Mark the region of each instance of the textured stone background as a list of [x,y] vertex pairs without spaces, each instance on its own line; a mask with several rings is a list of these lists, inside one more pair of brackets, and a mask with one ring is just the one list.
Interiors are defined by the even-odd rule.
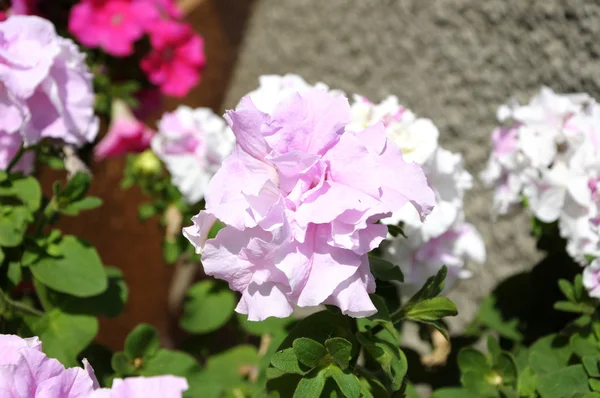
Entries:
[[[512,95],[524,100],[537,91],[542,84],[561,92],[586,91],[600,99],[600,2],[592,0],[260,0],[256,3],[224,108],[232,108],[243,94],[256,87],[259,74],[298,73],[311,82],[321,81],[347,92],[357,92],[378,101],[389,94],[396,94],[403,104],[421,115],[432,119],[440,129],[442,145],[464,154],[467,168],[475,175],[483,168],[488,155],[490,133],[495,123],[495,109]],[[528,235],[528,222],[522,215],[507,217],[493,224],[490,215],[491,193],[478,182],[467,198],[466,209],[468,219],[476,224],[484,236],[489,253],[486,265],[477,270],[475,279],[464,282],[451,293],[462,313],[452,326],[459,327],[469,320],[478,302],[498,280],[532,266],[541,257]]]

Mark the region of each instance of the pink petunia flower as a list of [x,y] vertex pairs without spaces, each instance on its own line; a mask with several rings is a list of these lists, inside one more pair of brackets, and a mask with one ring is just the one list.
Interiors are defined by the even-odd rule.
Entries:
[[181,398],[184,391],[189,387],[185,378],[168,375],[151,377],[136,377],[124,379],[115,379],[111,388],[100,388],[93,369],[86,359],[82,360],[84,367],[75,367],[67,369],[57,360],[46,356],[42,351],[42,344],[37,337],[28,338],[24,339],[15,335],[0,335],[0,397],[5,398],[145,398],[151,397],[172,398]]
[[23,339],[14,335],[0,335],[0,396],[8,398],[28,398],[43,397],[66,398],[83,398],[89,396],[97,384],[96,380],[90,376],[93,372],[88,363],[84,360],[85,369],[78,367],[67,369],[55,359],[49,358],[41,351],[41,344],[38,338]]
[[71,40],[65,39],[57,35],[53,25],[47,20],[34,16],[13,16],[4,22],[0,22],[0,82],[6,91],[5,95],[18,102],[22,108],[23,122],[19,129],[26,145],[34,144],[44,138],[55,138],[72,145],[81,146],[94,140],[98,130],[98,120],[94,113],[94,95],[92,81],[93,77],[85,63],[85,57]]
[[[227,112],[226,118],[236,137],[236,146],[209,184],[205,197],[206,209],[192,219],[193,225],[184,229],[184,234],[202,255],[202,262],[206,273],[228,281],[231,288],[243,294],[236,311],[247,314],[250,320],[289,316],[295,305],[302,307],[329,304],[337,306],[346,314],[356,317],[370,316],[377,311],[367,294],[375,292],[375,282],[369,267],[368,252],[376,248],[387,235],[387,226],[375,223],[409,203],[424,217],[432,211],[434,196],[419,165],[405,162],[399,148],[386,137],[384,126],[380,123],[358,132],[344,129],[351,119],[348,99],[317,89],[311,89],[293,95],[284,101],[269,115],[258,110],[249,97],[244,98],[236,110]],[[226,224],[214,239],[207,239],[209,230],[217,219]]]
[[133,43],[142,38],[145,32],[145,27],[151,24],[159,15],[156,6],[149,1],[129,0],[83,0],[72,8],[69,18],[69,31],[84,45],[91,48],[99,47],[109,54],[116,56],[127,56],[133,53]]
[[112,118],[107,135],[102,139],[94,149],[94,155],[97,160],[102,160],[110,157],[114,157],[129,153],[139,153],[149,148],[154,132],[142,122],[135,118],[131,111],[125,102],[115,98],[112,105]]
[[141,68],[147,75],[150,82],[159,86],[164,94],[176,97],[183,97],[200,81],[200,70],[205,66],[204,45],[202,37],[194,32],[188,24],[163,19],[156,22],[149,33],[153,49],[141,62]]

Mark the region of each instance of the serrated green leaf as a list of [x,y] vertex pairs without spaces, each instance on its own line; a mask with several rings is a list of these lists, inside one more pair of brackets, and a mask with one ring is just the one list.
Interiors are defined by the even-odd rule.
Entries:
[[369,260],[371,272],[372,272],[376,279],[384,281],[393,281],[404,282],[404,277],[399,267],[395,265],[390,262],[375,256],[369,255]]
[[184,304],[184,312],[179,325],[184,329],[192,333],[201,334],[209,333],[220,328],[230,319],[234,312],[236,301],[234,293],[226,287],[220,288],[214,280],[204,280],[195,284],[188,290]]
[[338,337],[333,338],[329,339],[325,342],[325,347],[335,363],[342,369],[346,369],[349,365],[351,357],[352,351],[352,344],[348,340]]
[[148,324],[140,324],[127,336],[124,348],[125,355],[132,361],[138,358],[146,360],[150,358],[156,354],[160,347],[160,342],[157,330],[152,326]]
[[99,256],[94,247],[88,243],[73,236],[65,236],[58,244],[61,258],[44,257],[29,267],[35,278],[47,286],[57,291],[79,297],[89,297],[98,295],[105,291],[108,286],[107,276]]
[[301,338],[295,339],[292,346],[295,354],[299,361],[301,363],[309,367],[314,367],[324,358],[327,353],[325,346],[318,342],[312,339],[303,337]]

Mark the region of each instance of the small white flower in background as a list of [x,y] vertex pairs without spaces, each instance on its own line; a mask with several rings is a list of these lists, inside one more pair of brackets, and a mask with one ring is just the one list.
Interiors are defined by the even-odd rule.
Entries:
[[165,164],[172,178],[173,184],[179,189],[186,201],[191,204],[199,202],[203,197],[209,181],[219,168],[224,158],[230,154],[233,148],[235,141],[233,134],[223,119],[215,114],[208,108],[193,109],[186,106],[180,106],[174,112],[166,113],[158,123],[158,133],[153,137],[151,145],[153,151]]
[[398,97],[390,96],[378,104],[374,104],[364,97],[355,94],[352,106],[352,122],[347,128],[357,132],[377,122],[383,122],[386,128],[386,132],[389,139],[399,146],[406,161],[411,161],[422,165],[431,157],[438,145],[439,131],[430,119],[417,118],[415,114],[398,103]]
[[282,76],[276,75],[263,75],[259,77],[259,87],[255,90],[250,92],[245,96],[249,96],[256,107],[263,112],[271,114],[280,103],[295,93],[302,92],[311,88],[316,88],[331,92],[334,94],[342,94],[342,92],[335,90],[330,90],[328,86],[323,83],[318,83],[311,85],[305,81],[302,77],[294,74],[287,74]]
[[[514,100],[499,108],[497,116],[502,126],[492,132],[492,152],[486,169],[481,175],[483,182],[495,188],[494,209],[497,214],[505,214],[513,204],[520,203],[524,197],[533,216],[546,223],[558,222],[559,234],[567,240],[566,249],[569,255],[582,265],[588,264],[587,255],[598,256],[600,252],[600,241],[597,229],[594,225],[599,219],[599,206],[598,183],[600,175],[600,105],[587,94],[557,94],[545,86],[527,105],[520,105]],[[600,290],[591,284],[592,270],[597,276],[596,265],[589,265],[584,273],[588,290],[599,296]]]
[[423,222],[415,210],[406,206],[381,222],[388,224],[397,224],[402,222],[404,231],[407,237],[390,238],[391,242],[383,247],[385,255],[390,262],[399,265],[405,275],[405,284],[402,294],[407,294],[421,287],[427,278],[437,273],[443,265],[448,265],[448,286],[452,285],[456,279],[464,279],[470,277],[472,273],[467,267],[468,262],[483,263],[486,257],[485,247],[482,238],[473,226],[464,222],[464,193],[472,187],[472,176],[464,169],[462,156],[440,147],[438,143],[439,131],[431,120],[417,117],[413,112],[399,104],[398,97],[390,96],[377,105],[363,96],[355,95],[352,105],[353,119],[348,129],[359,131],[375,123],[383,122],[388,138],[401,149],[404,159],[420,164],[423,168],[429,185],[434,192],[436,203],[433,210]]

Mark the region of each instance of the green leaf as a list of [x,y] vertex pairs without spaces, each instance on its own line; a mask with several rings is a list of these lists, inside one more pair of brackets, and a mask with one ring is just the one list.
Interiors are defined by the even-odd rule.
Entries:
[[128,335],[125,342],[124,351],[127,357],[131,360],[138,358],[146,359],[150,358],[156,354],[160,347],[160,342],[157,330],[152,326],[148,324],[140,324]]
[[29,212],[33,213],[37,211],[41,204],[42,194],[40,185],[34,177],[26,177],[17,179],[11,181],[11,190],[17,198],[23,202]]
[[301,363],[309,367],[314,367],[324,358],[327,353],[326,348],[320,343],[314,340],[307,338],[302,337],[294,340],[293,345],[293,349],[296,356]]
[[276,352],[271,359],[271,364],[276,368],[286,373],[298,374],[303,375],[307,373],[307,371],[303,370],[299,361],[295,353],[293,348],[288,348],[281,351]]
[[428,278],[423,287],[409,299],[405,306],[407,308],[414,306],[417,303],[424,300],[438,296],[442,292],[444,288],[445,283],[444,283],[447,273],[447,267],[443,266],[438,272],[435,276]]
[[281,318],[271,317],[259,322],[255,321],[247,321],[247,315],[243,314],[237,314],[238,321],[243,329],[248,333],[257,336],[261,336],[265,334],[273,334],[281,331],[283,332],[287,326],[291,324],[292,320],[290,317],[286,318]]
[[498,332],[501,336],[514,341],[520,341],[524,338],[518,329],[519,325],[519,321],[516,319],[505,320],[496,306],[496,298],[492,295],[485,298],[484,299],[481,304],[477,316],[478,321],[487,327]]
[[393,281],[404,282],[404,277],[399,267],[395,265],[390,262],[374,256],[369,255],[369,259],[370,267],[371,271],[376,278],[383,281]]
[[95,317],[87,315],[75,315],[65,313],[56,308],[51,310],[41,317],[25,317],[25,322],[34,335],[37,335],[43,342],[43,351],[50,357],[57,358],[65,367],[79,366],[77,358],[78,354],[90,344],[98,332],[98,321]]
[[396,390],[400,389],[408,368],[406,358],[403,352],[399,349],[397,345],[392,344],[384,340],[373,336],[368,333],[357,333],[357,337],[360,343],[365,349],[380,365],[392,383],[392,388]]
[[3,264],[5,258],[5,254],[1,247],[0,248],[0,266],[2,266],[2,262]]
[[360,393],[361,387],[359,381],[355,375],[348,371],[344,372],[339,368],[335,366],[330,366],[329,371],[331,375],[335,381],[340,390],[344,395],[342,396],[349,398],[360,398]]
[[111,362],[112,369],[116,372],[118,376],[126,376],[135,375],[137,369],[130,360],[125,354],[124,352],[117,352],[112,355]]
[[153,356],[143,359],[139,374],[143,376],[153,376],[170,374],[182,377],[190,377],[199,373],[201,369],[196,360],[188,354],[183,352],[164,349],[159,349]]
[[598,357],[597,355],[587,355],[583,357],[582,358],[582,362],[586,371],[590,378],[591,377],[596,378],[600,378],[600,373]]
[[8,280],[14,285],[12,286],[16,286],[21,282],[22,278],[22,269],[20,264],[16,261],[12,261],[8,263],[7,276]]
[[456,316],[458,313],[455,305],[452,301],[445,297],[433,297],[416,303],[405,311],[405,318],[417,321],[423,320],[428,321],[434,321],[447,316]]
[[485,355],[478,351],[472,348],[467,347],[460,350],[457,360],[458,361],[458,365],[462,373],[470,371],[483,374],[487,373],[491,368]]
[[567,345],[561,347],[557,345],[556,338],[557,336],[553,334],[544,337],[538,340],[530,347],[529,354],[529,365],[536,374],[541,375],[548,373],[552,373],[564,368],[567,364],[573,350]]
[[9,247],[15,247],[21,244],[22,240],[27,228],[28,224],[33,221],[33,217],[26,207],[22,206],[15,206],[8,208],[2,208],[4,214],[0,213],[0,246]]
[[119,315],[123,310],[128,298],[128,289],[123,277],[122,273],[118,268],[112,267],[105,267],[105,271],[108,278],[108,287],[105,291],[98,295],[85,298],[80,298],[54,291],[50,291],[50,299],[55,305],[61,307],[65,312],[74,313],[93,314],[106,316],[111,318]]
[[501,353],[501,349],[497,340],[491,335],[487,337],[487,345],[488,351],[492,359],[492,364],[496,364],[499,358]]
[[58,258],[46,257],[41,259],[30,267],[35,278],[52,289],[79,297],[88,297],[95,296],[105,291],[108,286],[107,276],[104,270],[101,260],[93,246],[73,236],[65,236],[57,245],[62,256]]
[[528,366],[524,371],[519,374],[518,381],[518,391],[522,397],[536,397],[537,376],[533,370]]
[[585,289],[583,285],[583,278],[582,274],[577,274],[575,277],[573,285],[575,299],[578,301],[582,300],[584,295],[583,293]]
[[578,301],[575,295],[575,291],[573,286],[569,281],[564,279],[560,279],[558,282],[559,287],[561,291],[568,300],[572,302],[576,302]]
[[61,207],[60,211],[65,214],[73,216],[78,215],[80,211],[92,210],[101,206],[103,202],[100,198],[88,196],[76,201],[71,202],[65,206]]
[[558,398],[569,397],[578,392],[588,392],[588,377],[582,365],[573,365],[541,376],[537,385],[537,389],[541,397],[542,398]]
[[394,237],[396,237],[400,235],[404,237],[404,238],[408,238],[407,237],[402,227],[398,225],[393,224],[389,224],[387,225],[388,229],[388,232]]
[[323,372],[315,372],[315,374],[310,377],[306,377],[301,379],[297,386],[293,396],[295,398],[299,398],[320,397],[324,387],[326,379]]
[[180,321],[180,326],[191,333],[202,334],[208,333],[218,329],[224,325],[230,318],[233,314],[236,300],[234,293],[227,288],[219,288],[217,284],[214,280],[204,280],[192,286],[187,292],[183,315]]
[[68,180],[66,185],[64,189],[60,194],[61,203],[68,203],[82,199],[89,189],[91,182],[91,177],[88,173],[82,172],[78,172]]
[[600,380],[596,379],[589,379],[589,385],[592,390],[596,392],[600,392]]
[[481,396],[468,390],[461,388],[457,388],[453,387],[449,388],[447,387],[445,388],[438,389],[432,392],[431,398],[482,398]]
[[518,372],[516,364],[512,354],[505,352],[501,352],[498,357],[493,367],[495,371],[499,373],[502,378],[502,384],[508,386],[517,387]]
[[[374,324],[383,326],[394,338],[398,338],[397,332],[395,327],[392,321],[386,304],[385,299],[378,295],[372,294],[368,297],[370,297],[377,310],[375,314],[367,318]],[[360,330],[361,325],[371,328],[371,324],[367,323],[365,318],[363,318],[358,321]]]
[[584,303],[576,303],[568,301],[559,301],[554,304],[554,309],[560,311],[577,313],[590,314],[590,315],[594,313],[594,307],[588,304]]
[[338,337],[333,338],[329,339],[325,342],[325,346],[328,352],[331,356],[335,363],[342,369],[346,369],[349,365],[351,357],[352,351],[352,344],[348,340]]
[[216,220],[214,224],[212,226],[208,234],[208,239],[214,239],[220,230],[226,226],[224,223],[219,220]]
[[157,214],[157,209],[153,204],[149,203],[145,203],[145,204],[140,205],[138,209],[138,216],[140,220],[144,221],[152,217]]
[[211,375],[215,383],[219,383],[230,388],[243,381],[247,370],[257,366],[259,361],[259,357],[256,347],[249,345],[239,345],[218,354],[211,356],[206,363],[205,371]]

